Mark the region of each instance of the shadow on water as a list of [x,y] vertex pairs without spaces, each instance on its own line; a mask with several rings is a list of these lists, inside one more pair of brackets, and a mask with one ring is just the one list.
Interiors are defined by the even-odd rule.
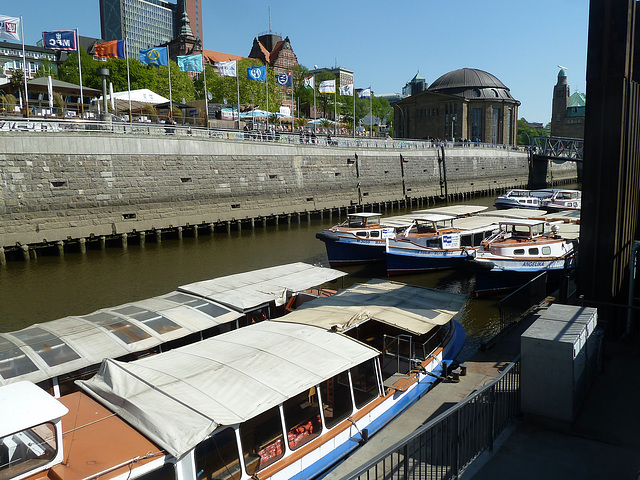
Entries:
[[[71,315],[82,315],[104,308],[167,293],[186,283],[298,261],[319,265],[328,265],[324,243],[314,237],[324,227],[338,223],[344,219],[334,215],[332,219],[314,219],[289,225],[285,224],[213,234],[201,234],[196,238],[185,236],[182,240],[164,239],[158,244],[148,237],[145,246],[130,244],[126,250],[116,247],[99,250],[88,250],[86,254],[70,253],[62,257],[40,257],[29,262],[10,262],[0,269],[0,290],[2,297],[0,304],[0,331],[14,331],[31,325]],[[460,320],[467,333],[467,343],[462,355],[463,359],[475,351],[481,342],[491,337],[496,331],[498,323],[497,298],[477,299],[472,297],[474,282],[473,274],[465,271],[439,271],[427,274],[391,277],[395,281],[435,288],[470,296],[470,300],[461,313]],[[384,263],[343,268],[349,275],[344,281],[344,286],[367,281],[373,278],[387,279]],[[493,198],[484,197],[472,199],[463,203],[492,206]],[[405,210],[384,211],[385,216],[403,214]]]

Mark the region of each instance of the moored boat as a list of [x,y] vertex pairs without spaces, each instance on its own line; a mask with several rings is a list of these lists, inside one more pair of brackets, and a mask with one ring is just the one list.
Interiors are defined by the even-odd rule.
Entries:
[[127,361],[164,351],[198,341],[266,319],[283,315],[286,310],[325,293],[317,287],[347,275],[337,270],[297,262],[191,283],[166,294],[99,310],[88,314],[75,315],[30,326],[19,331],[0,333],[0,385],[30,380],[56,396],[68,393],[76,388],[74,381],[92,376],[105,358],[113,358]]
[[539,209],[542,207],[542,202],[547,198],[551,197],[553,192],[550,190],[511,189],[505,194],[498,196],[494,201],[495,207],[499,209],[510,208],[516,208]]
[[402,215],[390,217],[381,220],[382,215],[378,213],[369,213],[365,212],[348,214],[347,221],[317,233],[316,237],[325,243],[329,263],[332,267],[366,263],[384,261],[386,249],[386,238],[393,238],[407,228],[415,218],[427,214],[437,214],[450,215],[456,218],[467,217],[482,211],[488,207],[469,205],[453,205],[412,212]]
[[[83,389],[57,400],[41,391],[46,409],[22,412],[0,428],[0,453],[0,474],[4,480],[35,480],[46,477],[58,480],[121,479],[267,479],[314,478],[349,453],[428,390],[442,370],[444,362],[453,360],[462,347],[465,333],[454,319],[466,300],[459,295],[389,282],[374,281],[328,298],[313,300],[279,321],[265,321],[174,350],[127,363],[106,359],[96,377],[78,382]],[[23,383],[0,387],[0,408],[20,404]]]
[[387,274],[390,276],[394,275],[418,273],[433,270],[462,267],[468,256],[473,256],[481,241],[497,229],[497,225],[491,217],[470,217],[458,219],[452,216],[437,214],[431,214],[418,217],[413,222],[405,231],[392,238],[387,239],[386,252]]
[[564,211],[581,210],[581,190],[562,189],[554,191],[551,197],[544,199],[541,206],[548,211]]
[[555,225],[550,225],[543,220],[527,219],[499,221],[499,231],[484,240],[473,258],[467,259],[467,263],[476,270],[476,295],[516,288],[542,272],[559,272],[575,267],[575,252],[573,243],[557,235],[558,230]]

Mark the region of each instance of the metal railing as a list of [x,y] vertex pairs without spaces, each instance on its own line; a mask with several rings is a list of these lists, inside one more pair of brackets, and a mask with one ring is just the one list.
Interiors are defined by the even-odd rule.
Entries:
[[584,141],[581,139],[577,139],[557,137],[534,137],[532,144],[535,155],[546,157],[552,159],[565,160],[582,161],[583,155]]
[[165,135],[199,138],[211,138],[238,141],[254,141],[287,144],[358,148],[405,149],[423,150],[444,147],[451,148],[484,148],[519,151],[525,151],[524,147],[483,143],[400,139],[341,136],[316,136],[278,131],[251,130],[251,131],[201,127],[193,125],[175,125],[145,122],[105,122],[77,119],[43,119],[6,117],[0,119],[0,132],[31,132],[101,134],[150,135],[156,136]]
[[426,479],[435,480],[457,479],[462,472],[484,451],[493,449],[494,441],[513,419],[520,414],[520,356],[514,362],[508,365],[499,377],[450,409],[429,422],[401,441],[392,446],[359,468],[346,475],[343,479],[374,480],[422,480]]

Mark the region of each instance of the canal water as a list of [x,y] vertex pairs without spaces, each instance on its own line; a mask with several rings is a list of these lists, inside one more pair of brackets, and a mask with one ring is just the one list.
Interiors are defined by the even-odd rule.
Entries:
[[[188,283],[297,261],[328,266],[324,243],[314,237],[317,232],[342,220],[335,215],[331,218],[304,220],[299,224],[271,226],[207,235],[202,234],[197,238],[165,239],[159,244],[148,242],[143,246],[131,245],[125,250],[118,247],[89,251],[85,254],[74,253],[59,257],[40,257],[29,262],[10,262],[4,267],[0,267],[0,332],[6,332],[71,315],[83,315],[105,307],[113,306],[166,293]],[[497,304],[500,297],[473,299],[474,278],[472,273],[457,271],[443,271],[428,274],[394,277],[393,280],[469,295],[470,299],[460,318],[467,333],[467,343],[462,355],[464,360],[475,351],[480,343],[496,333],[499,320]],[[343,268],[349,275],[344,282],[345,286],[378,278],[387,278],[383,265],[378,267],[365,266]],[[464,203],[493,207],[493,197],[477,197]],[[405,210],[386,211],[387,216],[405,213]]]

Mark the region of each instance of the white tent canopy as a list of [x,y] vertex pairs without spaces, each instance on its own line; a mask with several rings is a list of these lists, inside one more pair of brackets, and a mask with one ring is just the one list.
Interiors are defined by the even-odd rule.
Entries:
[[79,386],[178,459],[203,440],[220,425],[234,425],[256,416],[340,373],[378,355],[378,351],[345,336],[307,325],[268,321],[255,324],[162,354],[127,363],[107,360],[103,363],[99,372],[90,380],[78,382]]
[[[170,100],[148,89],[137,89],[139,90],[126,91],[113,93],[113,98],[117,105],[117,111],[129,110],[129,93],[131,96],[131,106],[132,110],[138,110],[142,108],[144,104],[149,104],[154,105],[168,102]],[[109,102],[111,101],[112,95],[106,95]],[[102,102],[102,97],[101,95],[98,102]]]
[[285,317],[276,320],[301,323],[318,326],[328,329],[335,328],[340,332],[370,318],[397,327],[417,335],[425,334],[437,326],[446,324],[460,311],[466,302],[466,297],[462,295],[429,288],[408,285],[400,283],[380,280],[371,280],[370,282],[353,286],[333,296],[307,302]]

